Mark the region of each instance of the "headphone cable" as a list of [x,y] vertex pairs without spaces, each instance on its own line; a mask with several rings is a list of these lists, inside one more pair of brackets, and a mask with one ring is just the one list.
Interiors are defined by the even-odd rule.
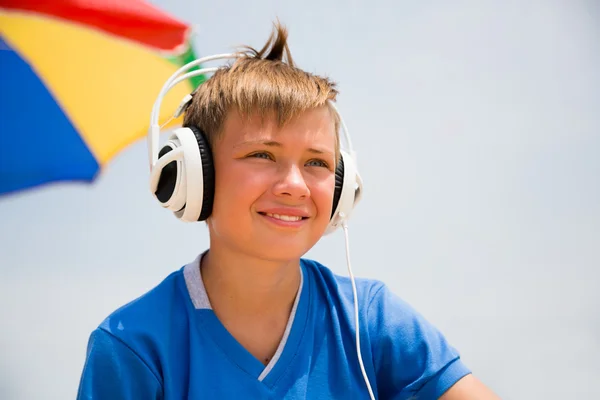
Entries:
[[342,224],[344,232],[346,248],[346,255],[348,270],[352,285],[354,300],[354,314],[356,329],[356,347],[358,356],[358,360],[360,365],[363,377],[368,389],[371,400],[375,400],[375,399],[369,380],[365,370],[362,358],[360,346],[360,329],[358,307],[357,295],[357,291],[354,277],[352,272],[350,259],[348,227],[345,221]]

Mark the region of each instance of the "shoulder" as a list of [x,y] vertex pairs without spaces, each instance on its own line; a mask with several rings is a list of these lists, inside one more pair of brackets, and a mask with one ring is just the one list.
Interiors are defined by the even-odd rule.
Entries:
[[[420,398],[437,398],[461,378],[471,372],[462,362],[459,353],[448,341],[441,331],[410,304],[399,296],[386,284],[379,280],[360,278],[355,278],[361,329],[368,347],[364,353],[370,356],[379,394],[386,398],[418,396]],[[330,298],[337,298],[346,310],[346,314],[352,315],[354,304],[351,278],[337,275],[328,268],[317,262],[310,260],[304,260],[305,267],[314,276],[318,286],[323,287]]]
[[[317,287],[323,293],[325,297],[331,298],[335,298],[340,301],[345,305],[353,306],[354,297],[352,281],[349,277],[334,273],[330,268],[317,261],[311,259],[303,258],[302,264]],[[379,280],[359,277],[355,277],[354,281],[360,308],[364,309],[369,306],[373,298],[384,288],[385,284]]]
[[[379,335],[394,334],[393,330],[415,328],[415,323],[427,328],[431,326],[413,306],[392,291],[389,285],[380,280],[354,277],[354,281],[358,300],[360,317],[366,319],[366,328],[371,332]],[[318,288],[325,292],[325,297],[336,298],[343,304],[349,307],[354,307],[354,295],[351,277],[335,274],[330,268],[316,261],[308,259],[302,259],[303,264]]]
[[91,334],[89,338],[84,366],[79,385],[78,398],[120,398],[124,396],[151,398],[158,398],[163,389],[163,362],[172,351],[169,347],[171,342],[170,338],[177,334],[174,330],[185,330],[187,318],[186,314],[185,281],[183,275],[184,267],[168,275],[164,280],[143,295],[120,307],[108,315]]
[[[168,353],[169,338],[173,336],[174,330],[185,329],[188,318],[188,308],[191,307],[189,297],[186,298],[186,294],[184,272],[185,266],[171,273],[149,291],[116,309],[101,322],[91,335],[90,342],[97,341],[97,346],[115,346],[123,348],[132,353],[150,368],[152,372],[158,374],[158,361],[163,353]],[[100,351],[101,347],[96,348]]]
[[100,323],[99,328],[125,341],[141,334],[150,334],[151,331],[159,333],[164,328],[166,320],[179,317],[177,311],[182,309],[181,305],[185,300],[181,285],[185,285],[182,268],[169,274],[165,279],[147,292],[117,309],[111,313]]
[[[369,329],[381,329],[386,325],[391,326],[409,324],[415,319],[423,318],[409,303],[394,293],[388,285],[380,280],[355,276],[354,281],[361,318],[368,318]],[[331,269],[317,261],[302,258],[302,263],[319,289],[324,292],[325,296],[331,298],[336,298],[344,305],[354,308],[354,294],[352,281],[350,277],[334,273]]]
[[[361,318],[366,318],[369,330],[376,329],[380,330],[386,326],[397,326],[410,323],[416,318],[422,318],[412,306],[394,293],[387,284],[380,280],[361,277],[354,277],[354,282]],[[331,269],[317,261],[308,259],[301,260],[311,279],[315,281],[315,286],[328,298],[336,300],[346,307],[354,307],[354,291],[352,279],[348,276],[336,274]]]

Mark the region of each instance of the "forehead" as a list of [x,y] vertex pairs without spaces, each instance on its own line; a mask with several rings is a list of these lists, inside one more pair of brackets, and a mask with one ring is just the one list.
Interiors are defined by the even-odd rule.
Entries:
[[335,122],[330,110],[326,107],[307,110],[279,125],[277,116],[275,112],[266,113],[262,115],[256,112],[244,116],[238,110],[231,110],[224,121],[221,139],[225,142],[232,144],[240,142],[259,140],[277,140],[281,142],[317,142],[323,145],[334,146],[336,138],[335,131]]

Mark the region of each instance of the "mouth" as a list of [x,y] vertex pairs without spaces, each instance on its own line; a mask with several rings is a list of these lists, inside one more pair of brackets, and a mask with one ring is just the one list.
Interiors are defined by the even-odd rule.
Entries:
[[276,220],[284,222],[299,222],[308,219],[306,216],[290,215],[272,213],[264,212],[259,212],[260,215]]

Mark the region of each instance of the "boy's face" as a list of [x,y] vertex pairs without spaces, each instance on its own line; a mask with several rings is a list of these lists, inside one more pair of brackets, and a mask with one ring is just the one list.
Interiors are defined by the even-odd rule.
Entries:
[[211,245],[223,246],[244,254],[265,259],[284,261],[300,257],[310,249],[322,236],[329,222],[332,209],[335,178],[335,135],[333,118],[326,107],[309,110],[279,129],[273,117],[266,117],[262,124],[260,117],[242,118],[236,111],[231,111],[225,121],[220,138],[215,141],[213,147],[216,180],[214,205],[211,217],[207,221],[211,237]]

